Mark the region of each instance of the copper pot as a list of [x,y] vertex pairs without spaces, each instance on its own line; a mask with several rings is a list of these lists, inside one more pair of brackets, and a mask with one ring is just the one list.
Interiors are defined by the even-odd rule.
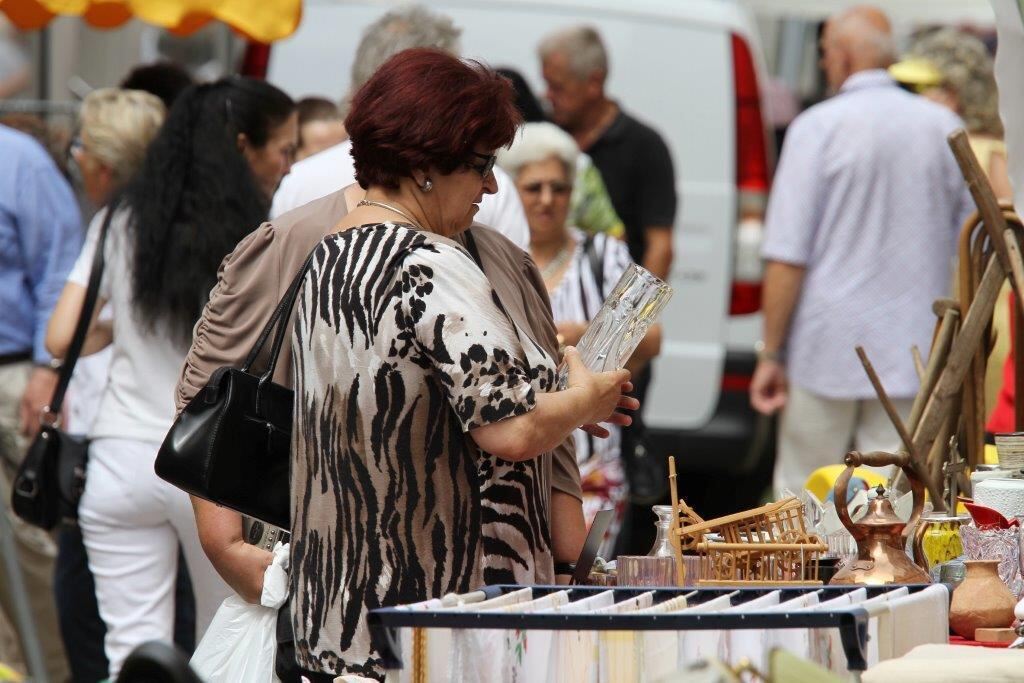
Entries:
[[[837,572],[828,584],[857,584],[876,585],[898,583],[930,583],[930,576],[905,553],[906,536],[915,526],[920,517],[924,501],[924,485],[909,468],[907,455],[876,452],[865,454],[850,452],[845,459],[847,468],[839,477],[834,488],[834,501],[839,518],[857,543],[857,557]],[[913,494],[913,510],[910,520],[905,523],[896,515],[883,486],[878,485],[877,496],[870,502],[867,514],[855,525],[850,518],[847,505],[847,486],[855,468],[862,465],[877,466],[900,465],[908,476]]]

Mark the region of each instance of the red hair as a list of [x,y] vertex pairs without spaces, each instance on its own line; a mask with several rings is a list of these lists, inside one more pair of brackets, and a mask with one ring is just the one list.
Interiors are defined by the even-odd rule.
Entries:
[[344,125],[350,137],[357,181],[363,189],[375,185],[396,189],[401,178],[410,177],[413,171],[433,167],[443,174],[449,174],[467,162],[474,161],[473,152],[478,148],[492,150],[510,145],[521,121],[512,84],[493,70],[475,61],[464,61],[438,49],[416,48],[400,52],[384,63],[355,95]]

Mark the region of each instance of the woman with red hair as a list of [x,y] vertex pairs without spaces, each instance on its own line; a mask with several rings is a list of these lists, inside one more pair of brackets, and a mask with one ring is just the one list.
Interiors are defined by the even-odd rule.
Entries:
[[623,394],[630,388],[628,371],[590,373],[568,349],[569,387],[555,392],[556,363],[509,316],[468,248],[450,239],[469,228],[484,193],[494,193],[494,150],[510,143],[520,122],[510,83],[489,69],[436,50],[414,49],[393,56],[356,94],[345,124],[351,136],[356,177],[366,197],[318,247],[299,298],[293,341],[296,416],[293,430],[291,583],[297,659],[310,681],[331,680],[342,673],[382,678],[381,658],[371,642],[365,620],[368,609],[467,591],[486,583],[551,583],[553,574],[547,500],[550,484],[537,459],[582,427],[600,437],[608,434],[597,422],[629,423],[617,408],[637,409],[639,403]]

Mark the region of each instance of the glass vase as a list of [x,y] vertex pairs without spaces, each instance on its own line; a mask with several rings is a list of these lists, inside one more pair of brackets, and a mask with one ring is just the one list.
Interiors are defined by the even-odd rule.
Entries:
[[[623,367],[649,329],[657,320],[673,293],[673,288],[637,264],[632,264],[627,268],[576,346],[586,367],[594,372],[615,370]],[[563,362],[559,369],[558,389],[566,389],[568,382],[568,369]]]

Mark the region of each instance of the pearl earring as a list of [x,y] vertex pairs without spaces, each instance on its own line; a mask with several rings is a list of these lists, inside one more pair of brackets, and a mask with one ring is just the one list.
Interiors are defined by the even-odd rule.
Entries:
[[422,192],[426,193],[431,191],[433,187],[432,181],[428,177],[423,183],[420,188]]

